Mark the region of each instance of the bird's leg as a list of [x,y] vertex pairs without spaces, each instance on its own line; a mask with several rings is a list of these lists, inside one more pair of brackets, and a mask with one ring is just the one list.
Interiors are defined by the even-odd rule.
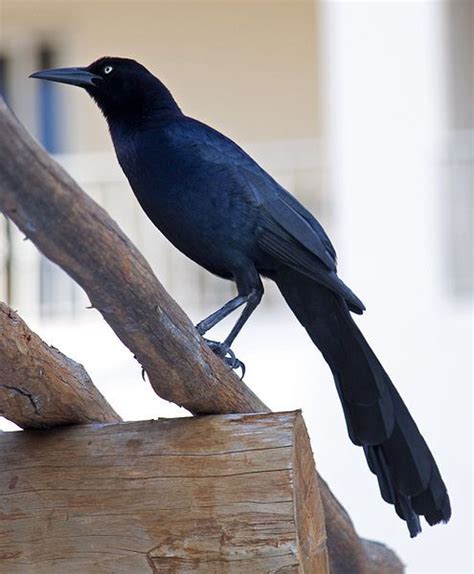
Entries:
[[240,306],[245,303],[245,308],[227,337],[222,343],[206,340],[211,349],[218,355],[233,369],[242,369],[242,379],[245,372],[245,367],[244,363],[240,361],[230,349],[231,345],[244,325],[260,302],[263,294],[263,287],[259,286],[259,288],[252,289],[248,295],[239,295],[230,301],[220,309],[205,319],[196,326],[201,335],[215,325]]
[[203,335],[209,330],[229,315],[229,314],[242,305],[248,301],[248,297],[239,295],[229,301],[222,307],[197,324],[196,327],[200,335]]
[[229,349],[242,328],[260,302],[263,295],[263,289],[253,289],[247,297],[246,304],[240,316],[229,334],[224,341],[223,345]]
[[[238,295],[223,306],[196,325],[196,328],[201,335],[203,335],[214,326],[225,318],[236,309],[247,302],[249,296]],[[228,347],[224,347],[224,344],[216,341],[205,339],[211,350],[219,356],[233,369],[242,368],[242,379],[245,373],[245,365],[235,357],[235,355]]]

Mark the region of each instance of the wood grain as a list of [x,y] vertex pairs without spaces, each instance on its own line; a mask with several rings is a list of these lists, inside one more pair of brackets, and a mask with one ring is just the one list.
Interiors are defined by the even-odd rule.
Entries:
[[34,574],[169,573],[290,573],[325,574],[329,572],[325,542],[324,518],[309,441],[301,415],[297,412],[257,415],[229,415],[96,426],[71,427],[59,430],[4,433],[0,438],[0,454],[5,464],[0,475],[0,507],[1,513],[0,570],[12,574]]
[[23,428],[41,428],[59,425],[98,422],[116,422],[122,420],[94,385],[84,367],[64,355],[57,349],[46,344],[40,337],[30,330],[23,320],[10,308],[0,301],[0,414]]

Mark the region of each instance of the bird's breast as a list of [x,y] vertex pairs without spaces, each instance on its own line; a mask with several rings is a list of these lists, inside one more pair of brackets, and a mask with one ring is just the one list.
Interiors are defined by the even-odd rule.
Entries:
[[118,156],[133,191],[142,207],[152,222],[179,250],[199,264],[219,275],[227,276],[232,274],[232,269],[238,266],[244,257],[250,257],[254,248],[252,228],[255,224],[254,208],[246,199],[245,193],[220,171],[194,158],[178,153],[170,153],[166,146],[158,146],[153,154],[139,154],[126,147]]

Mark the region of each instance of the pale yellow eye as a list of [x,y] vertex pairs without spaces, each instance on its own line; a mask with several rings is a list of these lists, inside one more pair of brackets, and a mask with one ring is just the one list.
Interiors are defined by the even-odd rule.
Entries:
[[112,72],[113,68],[113,67],[109,65],[104,67],[104,73],[106,74],[110,74]]

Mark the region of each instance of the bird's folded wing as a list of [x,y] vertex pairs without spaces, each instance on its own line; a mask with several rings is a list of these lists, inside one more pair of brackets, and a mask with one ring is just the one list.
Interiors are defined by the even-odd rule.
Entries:
[[263,247],[274,252],[273,254],[288,260],[288,263],[295,263],[311,269],[314,265],[315,256],[330,271],[336,271],[336,253],[329,239],[322,228],[313,217],[309,218],[305,217],[295,199],[279,190],[272,190],[263,197],[261,212],[261,232],[259,240]]
[[338,277],[336,273],[336,255],[333,247],[324,231],[317,221],[293,198],[283,190],[278,189],[265,193],[261,199],[261,204],[259,212],[259,228],[258,243],[261,249],[272,256],[283,264],[311,278],[340,295],[346,300],[350,309],[359,314],[363,312],[365,308],[363,304],[357,297]]
[[258,213],[258,243],[260,248],[278,261],[317,281],[343,297],[354,312],[362,313],[365,308],[363,304],[339,278],[336,273],[336,252],[322,226],[300,202],[285,190],[244,151],[232,141],[213,129],[195,120],[188,119],[185,127],[176,126],[173,132],[173,137],[181,148],[186,145],[198,147],[200,165],[206,165],[206,171],[218,166],[221,185],[229,187],[231,181],[234,189],[238,190],[240,200],[253,204]]

